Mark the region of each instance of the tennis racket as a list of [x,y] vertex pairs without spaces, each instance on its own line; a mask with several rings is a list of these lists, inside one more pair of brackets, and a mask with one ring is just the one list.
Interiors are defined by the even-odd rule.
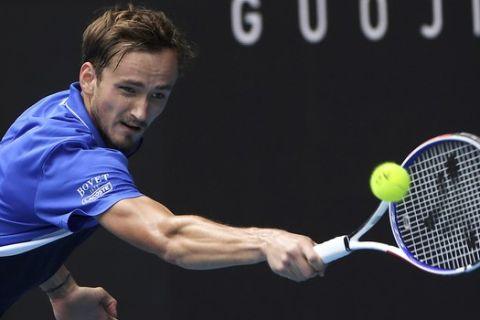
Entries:
[[[361,228],[350,236],[340,236],[315,246],[315,250],[326,264],[359,250],[376,250],[394,255],[425,271],[442,275],[454,275],[472,271],[480,266],[480,139],[472,134],[458,133],[438,136],[423,143],[407,156],[402,165],[410,173],[411,183],[407,196],[398,203],[381,202],[377,209]],[[360,241],[361,237],[377,223],[387,210],[389,211],[390,224],[397,246],[371,241]]]

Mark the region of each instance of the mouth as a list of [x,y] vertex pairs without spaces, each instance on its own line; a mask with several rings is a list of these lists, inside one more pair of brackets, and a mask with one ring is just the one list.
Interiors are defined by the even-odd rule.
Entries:
[[122,125],[127,128],[131,131],[136,132],[141,132],[143,129],[143,127],[132,124],[131,123],[121,122]]

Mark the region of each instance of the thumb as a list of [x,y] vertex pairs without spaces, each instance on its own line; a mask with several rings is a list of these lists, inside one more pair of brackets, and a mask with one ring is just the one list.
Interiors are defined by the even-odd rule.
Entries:
[[316,270],[319,276],[323,277],[324,276],[327,265],[323,261],[319,255],[315,252],[313,248],[307,252],[307,259],[312,268]]

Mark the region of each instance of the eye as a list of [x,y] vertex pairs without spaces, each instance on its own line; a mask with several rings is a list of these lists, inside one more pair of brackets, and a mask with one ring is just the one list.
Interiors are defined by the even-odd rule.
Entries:
[[131,95],[136,93],[136,91],[133,87],[127,86],[119,86],[119,89],[124,93],[128,95]]
[[166,94],[165,94],[161,92],[156,92],[151,95],[152,98],[158,100],[162,100],[166,98],[167,97]]

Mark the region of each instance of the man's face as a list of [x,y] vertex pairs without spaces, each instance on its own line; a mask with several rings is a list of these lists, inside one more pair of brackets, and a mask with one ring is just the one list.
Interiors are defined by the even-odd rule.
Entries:
[[80,72],[80,81],[82,88],[82,93],[89,114],[108,145],[116,149],[127,152],[136,146],[146,130],[150,125],[163,111],[177,77],[177,57],[175,51],[167,49],[153,53],[137,51],[126,52],[117,67],[118,59],[114,58],[103,71],[100,78],[94,75],[93,66],[88,63],[84,64]]

